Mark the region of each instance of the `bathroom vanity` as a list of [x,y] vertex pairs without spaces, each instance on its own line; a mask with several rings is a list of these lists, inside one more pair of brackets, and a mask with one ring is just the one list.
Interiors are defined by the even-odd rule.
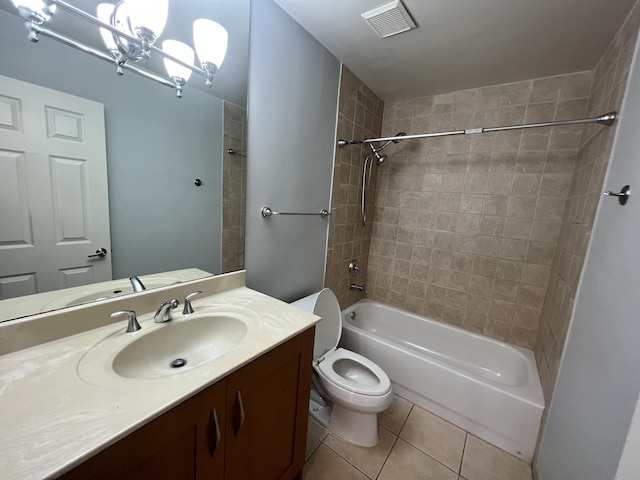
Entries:
[[[0,443],[0,470],[2,478],[125,479],[287,479],[300,478],[305,452],[314,328],[319,318],[244,287],[244,272],[236,272],[85,306],[0,324]],[[168,298],[182,298],[197,289],[205,292],[192,302],[196,313],[183,316],[176,308],[172,322],[154,324],[153,313],[157,305]],[[172,370],[156,351],[171,350],[170,339],[175,339],[186,360],[184,368]],[[142,330],[134,333],[125,333],[126,321],[111,318],[109,314],[120,309],[136,309]],[[198,357],[197,349],[205,345],[205,352],[219,352]],[[223,342],[211,340],[207,336],[223,337]]]

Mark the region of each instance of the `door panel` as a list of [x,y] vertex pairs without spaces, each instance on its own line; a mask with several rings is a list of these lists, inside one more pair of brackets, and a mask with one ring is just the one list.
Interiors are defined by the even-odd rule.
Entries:
[[35,292],[22,288],[0,288],[0,300],[27,293],[36,293],[112,279],[110,256],[88,258],[100,248],[110,249],[110,241],[104,120],[104,110],[101,104],[9,78],[0,76],[0,283],[17,287],[20,278],[32,277],[25,287],[35,288]]
[[0,194],[0,248],[10,245],[31,245],[33,236],[29,219],[27,184],[25,169],[25,156],[23,152],[17,152],[6,150],[0,150],[0,180],[2,188]]

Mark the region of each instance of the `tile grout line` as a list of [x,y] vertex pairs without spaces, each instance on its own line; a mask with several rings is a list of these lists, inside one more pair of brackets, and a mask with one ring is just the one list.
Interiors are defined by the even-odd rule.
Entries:
[[323,444],[323,440],[321,440],[314,436],[314,435],[310,433],[310,435],[318,440],[318,443],[312,451],[307,460],[305,460],[305,463],[316,453],[319,447]]
[[413,410],[416,405],[414,403],[410,402],[411,403],[411,407],[404,420],[398,432],[397,436],[400,437],[400,434],[405,426]]
[[[391,447],[391,448],[385,458],[379,472],[376,476],[376,480],[379,478],[388,460],[400,437],[400,434],[406,423],[412,411],[415,406],[411,401],[411,406],[403,422],[399,429],[397,434],[387,429],[389,431],[393,434],[395,438]],[[379,424],[378,424],[380,428],[384,428]]]
[[462,454],[460,461],[460,465],[458,470],[458,474],[460,477],[464,458],[464,456],[466,452],[466,448],[467,442],[469,435],[469,433],[465,431],[465,439],[463,447]]
[[414,448],[440,465],[444,467],[451,472],[459,476],[459,472],[457,472],[434,457],[417,446],[408,441],[409,440],[401,439],[404,441],[409,445]]
[[[320,445],[324,445],[326,447],[332,452],[345,461],[359,472],[369,479],[372,478],[368,475],[357,466],[339,452],[333,449],[329,444],[325,442],[329,437],[333,436],[341,441],[346,441],[335,435],[330,432],[326,435],[324,440],[322,440]],[[376,476],[376,479],[383,467],[389,454],[388,453],[380,470]],[[395,444],[395,440],[391,448],[392,449]],[[379,428],[385,428],[379,425],[378,425]],[[388,432],[395,436],[392,432]],[[396,440],[397,442],[397,435]]]
[[399,436],[394,434],[395,438],[391,447],[383,462],[381,467],[374,480],[377,480],[380,476],[391,454],[391,453],[395,447],[399,438]]
[[[411,413],[416,406],[417,405],[413,404],[398,434],[398,438],[403,440],[406,443],[417,450],[430,458],[439,464],[443,466],[452,472],[459,476],[462,464],[462,460],[464,456],[464,450],[466,447],[466,441],[469,434],[466,430],[460,429],[460,427],[456,427],[465,432],[465,439],[463,449],[463,454],[461,458],[459,471],[457,472],[434,457],[407,439],[401,437],[400,434],[407,422]],[[450,424],[449,422],[436,415],[439,418]]]

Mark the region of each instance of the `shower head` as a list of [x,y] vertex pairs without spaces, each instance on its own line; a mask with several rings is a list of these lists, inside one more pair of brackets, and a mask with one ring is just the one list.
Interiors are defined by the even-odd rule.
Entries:
[[380,149],[373,151],[375,158],[376,156],[376,162],[378,166],[382,165],[387,158],[387,156],[385,155],[380,155],[378,152]]
[[[399,143],[399,140],[390,140],[385,143],[378,148],[374,147],[371,143],[367,143],[371,149],[372,153],[369,155],[374,155],[376,159],[376,162],[378,166],[382,165],[387,158],[387,155],[380,155],[379,151],[380,152],[390,144],[393,143]],[[401,132],[395,135],[398,136],[403,136],[407,134],[405,132]]]

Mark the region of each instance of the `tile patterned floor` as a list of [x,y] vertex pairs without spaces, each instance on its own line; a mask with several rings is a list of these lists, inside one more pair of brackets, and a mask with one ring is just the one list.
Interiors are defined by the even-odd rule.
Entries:
[[504,480],[532,480],[530,465],[415,405],[395,395],[391,407],[379,416],[379,444],[372,448],[356,447],[334,436],[312,419],[310,419],[307,446],[307,460],[303,474],[304,480]]

